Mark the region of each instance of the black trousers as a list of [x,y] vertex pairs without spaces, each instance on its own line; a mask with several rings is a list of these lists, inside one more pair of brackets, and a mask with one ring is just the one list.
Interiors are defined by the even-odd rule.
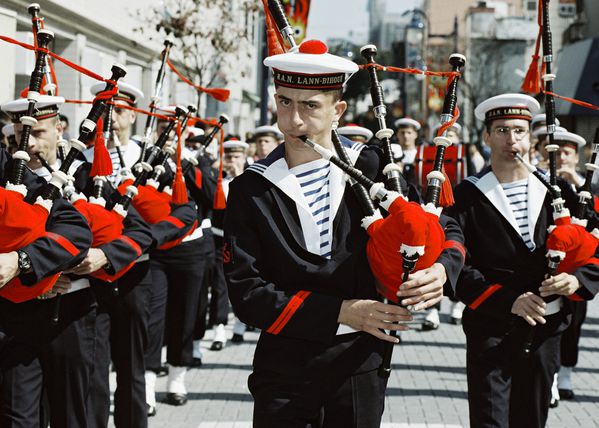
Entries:
[[151,278],[149,261],[137,263],[122,277],[117,281],[118,295],[113,292],[113,284],[99,282],[94,284],[93,288],[99,303],[96,333],[96,362],[89,402],[89,427],[105,428],[108,424],[110,404],[109,371],[110,361],[113,361],[117,377],[117,386],[114,397],[114,426],[128,428],[147,427],[147,412],[145,396],[145,349],[148,339],[149,302],[151,289]]
[[88,288],[61,296],[60,319],[56,326],[50,322],[56,299],[36,300],[16,304],[0,299],[0,325],[2,330],[12,338],[6,357],[0,363],[2,367],[2,380],[0,392],[0,427],[5,428],[27,428],[39,426],[42,386],[46,390],[49,404],[50,422],[53,427],[87,428],[87,403],[95,357],[95,337],[96,301],[92,291]]
[[[211,255],[207,257],[206,269],[200,295],[198,316],[196,322],[194,334],[194,340],[198,340],[203,338],[208,327],[213,325],[224,324],[226,325],[228,321],[229,305],[228,295],[224,273],[222,249],[223,243],[223,239],[210,234],[212,239],[206,241],[206,249]],[[210,290],[211,298],[207,298]]]
[[380,377],[376,370],[354,375],[349,377],[338,375],[333,369],[325,375],[312,378],[288,375],[256,369],[250,376],[248,384],[254,400],[253,428],[318,428],[379,428],[384,408],[384,397],[387,380]]
[[472,428],[489,427],[532,428],[545,426],[547,418],[553,379],[559,365],[559,350],[560,336],[557,332],[563,320],[560,314],[546,317],[547,325],[535,327],[537,333],[534,338],[532,355],[528,358],[523,357],[522,348],[528,329],[520,319],[518,326],[505,335],[484,334],[484,329],[466,330],[467,344],[467,373],[470,422]]
[[203,237],[195,240],[183,243],[176,247],[165,251],[158,251],[152,254],[151,259],[152,288],[150,304],[149,341],[146,353],[146,369],[151,370],[157,370],[161,364],[161,348],[164,342],[167,347],[167,363],[176,366],[188,366],[192,364],[193,339],[198,310],[201,287],[205,270],[206,259],[211,255],[204,248],[203,241],[207,237]]
[[587,307],[587,301],[582,301],[578,302],[564,299],[566,305],[568,305],[572,316],[571,322],[567,329],[562,333],[560,346],[561,356],[561,366],[572,367],[577,366],[578,356],[578,346],[581,334],[582,326],[586,317]]

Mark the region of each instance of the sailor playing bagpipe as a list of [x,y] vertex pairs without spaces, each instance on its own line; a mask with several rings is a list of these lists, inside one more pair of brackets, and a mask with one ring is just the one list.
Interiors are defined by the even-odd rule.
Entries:
[[[333,150],[332,129],[347,107],[341,96],[344,83],[358,69],[356,63],[328,54],[326,45],[318,41],[306,41],[292,52],[268,57],[264,64],[272,68],[276,89],[278,124],[286,139],[266,159],[256,162],[245,172],[230,183],[225,222],[225,266],[230,298],[236,314],[241,320],[262,330],[254,358],[254,369],[249,379],[249,387],[254,399],[254,427],[302,426],[324,420],[326,426],[379,427],[382,415],[387,377],[378,375],[385,344],[398,342],[396,338],[384,333],[380,329],[403,330],[407,327],[394,323],[413,319],[407,309],[380,301],[366,254],[367,235],[361,226],[363,215],[360,203],[348,184],[345,174],[306,145],[301,137],[307,136],[316,144]],[[409,277],[401,302],[425,307],[439,300],[448,275],[445,267],[439,263]],[[368,177],[376,177],[381,167],[378,150],[343,138],[342,142],[352,163]]]
[[[502,426],[542,427],[546,422],[553,378],[558,366],[560,334],[568,324],[569,318],[562,299],[591,299],[598,290],[599,264],[592,258],[571,272],[562,272],[546,279],[548,228],[554,224],[552,204],[556,204],[544,183],[519,160],[518,155],[527,162],[530,148],[530,124],[532,117],[539,109],[539,103],[530,96],[519,94],[504,94],[486,100],[475,109],[476,118],[485,122],[484,140],[491,149],[491,165],[458,185],[454,194],[456,203],[448,212],[458,220],[464,234],[467,259],[457,285],[457,295],[466,305],[462,323],[467,339],[467,369],[470,424],[475,427]],[[557,181],[566,205],[572,207],[577,202],[571,186],[563,181]],[[533,339],[526,350],[529,324],[535,326]],[[541,296],[552,299],[548,304]]]
[[[92,242],[92,237],[86,220],[70,203],[60,198],[53,201],[41,236],[29,244],[0,255],[0,262],[2,274],[0,296],[0,328],[12,339],[2,359],[2,380],[0,398],[0,426],[36,426],[40,420],[40,402],[43,386],[47,391],[52,412],[51,421],[59,426],[86,426],[86,400],[93,361],[94,339],[95,298],[83,281],[75,286],[62,277],[42,293],[34,284],[51,275],[74,268],[82,262]],[[44,95],[31,95],[27,98],[6,103],[1,108],[10,115],[15,125],[15,136],[21,144],[15,156],[25,161],[21,170],[26,191],[25,201],[32,204],[46,186],[46,180],[33,174],[25,163],[35,168],[39,163],[32,153],[47,152],[56,146],[61,130],[57,107],[63,102],[63,98]],[[0,161],[3,187],[2,222],[3,248],[13,240],[19,241],[36,229],[44,227],[35,216],[30,217],[25,207],[17,207],[4,194],[14,192],[14,174],[17,162],[2,150]],[[62,306],[65,316],[56,324],[51,322],[55,306],[56,291],[69,293]],[[33,115],[28,114],[30,99],[35,99]],[[21,280],[21,285],[9,282],[14,276]]]

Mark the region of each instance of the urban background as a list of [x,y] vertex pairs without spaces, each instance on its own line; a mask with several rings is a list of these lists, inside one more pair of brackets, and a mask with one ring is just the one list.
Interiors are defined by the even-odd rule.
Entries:
[[[231,90],[230,101],[223,103],[196,92],[169,72],[162,99],[170,103],[197,104],[204,118],[226,113],[232,118],[230,131],[242,135],[259,125],[272,122],[272,90],[266,70],[261,64],[266,52],[261,0],[197,0],[127,1],[46,0],[40,2],[47,27],[57,34],[51,50],[105,75],[114,61],[127,65],[129,72],[125,80],[143,89],[146,95],[145,104],[149,104],[164,40],[167,36],[175,41],[172,57],[195,83],[205,86],[225,87]],[[296,2],[307,9],[307,37],[325,39],[332,52],[360,62],[359,47],[371,42],[379,48],[378,63],[432,70],[448,70],[448,55],[456,50],[468,56],[461,93],[462,121],[467,130],[463,139],[478,142],[482,125],[473,119],[473,109],[482,99],[504,92],[517,92],[528,67],[537,34],[537,0],[355,0],[351,2],[288,0],[293,10]],[[592,0],[560,0],[550,2],[556,69],[555,92],[595,104],[599,103],[599,75],[593,72],[599,65],[599,24],[599,2]],[[424,124],[427,130],[435,127],[441,107],[445,83],[443,79],[392,73],[380,73],[392,116],[410,116]],[[6,43],[1,43],[0,54],[3,59],[0,71],[0,101],[12,99],[26,86],[34,59],[30,52]],[[27,12],[28,0],[4,0],[0,8],[0,33],[31,44],[31,19]],[[369,108],[368,82],[365,73],[353,77],[346,94],[351,104],[345,119],[370,127],[375,127]],[[558,101],[558,116],[568,129],[589,138],[599,123],[599,112]],[[94,81],[57,63],[60,94],[68,99],[90,99],[89,88]],[[68,104],[62,111],[76,124],[85,116],[86,106]],[[344,18],[358,15],[362,26],[344,26]],[[360,7],[343,8],[349,2]],[[330,16],[329,8],[338,16]]]

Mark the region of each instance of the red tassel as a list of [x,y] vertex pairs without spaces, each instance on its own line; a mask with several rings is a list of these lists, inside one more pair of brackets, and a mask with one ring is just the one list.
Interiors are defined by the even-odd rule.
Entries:
[[219,165],[219,172],[215,194],[214,199],[214,203],[213,207],[218,210],[222,210],[226,208],[226,197],[222,185],[223,158],[224,156],[224,136],[221,128],[220,135],[220,145],[219,156],[220,160]]
[[101,176],[110,176],[113,172],[112,160],[106,147],[103,135],[103,122],[101,117],[96,124],[96,137],[94,143],[94,157],[90,173],[90,177]]
[[524,80],[521,86],[521,91],[533,94],[539,94],[541,87],[539,69],[539,54],[532,55],[533,56]]
[[451,182],[443,167],[442,171],[444,175],[445,179],[442,185],[439,200],[439,206],[446,207],[444,208],[454,205],[455,201],[454,200]]
[[267,38],[268,56],[271,56],[285,53],[286,51],[280,33],[276,27],[267,5],[266,0],[263,1],[264,10],[265,14],[266,32]]
[[181,161],[181,125],[179,121],[177,124],[177,132],[178,140],[176,153],[177,159],[177,164],[175,177],[173,185],[172,198],[172,203],[177,204],[184,204],[188,202],[187,191],[184,180],[182,172]]
[[541,83],[539,65],[540,53],[540,46],[543,28],[542,27],[542,7],[543,2],[539,0],[538,5],[538,22],[539,30],[536,41],[535,47],[535,51],[521,87],[521,91],[533,94],[538,94],[541,90]]
[[216,88],[213,88],[209,89],[205,89],[204,92],[211,96],[215,99],[222,102],[226,102],[228,99],[230,95],[230,90],[226,89]]
[[201,190],[202,188],[202,174],[201,170],[197,167],[194,167],[195,177],[195,186],[199,189]]

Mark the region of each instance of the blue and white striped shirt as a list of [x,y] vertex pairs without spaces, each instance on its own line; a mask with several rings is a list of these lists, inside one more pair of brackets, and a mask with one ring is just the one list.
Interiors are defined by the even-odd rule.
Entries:
[[510,204],[510,207],[513,213],[519,228],[520,234],[525,244],[531,251],[535,249],[535,245],[532,240],[531,233],[528,222],[528,180],[524,179],[510,183],[503,183],[501,184]]
[[320,233],[320,255],[330,260],[332,252],[332,225],[330,219],[331,207],[330,192],[329,187],[330,163],[322,158],[290,169],[290,172],[295,175],[299,183],[304,197]]

